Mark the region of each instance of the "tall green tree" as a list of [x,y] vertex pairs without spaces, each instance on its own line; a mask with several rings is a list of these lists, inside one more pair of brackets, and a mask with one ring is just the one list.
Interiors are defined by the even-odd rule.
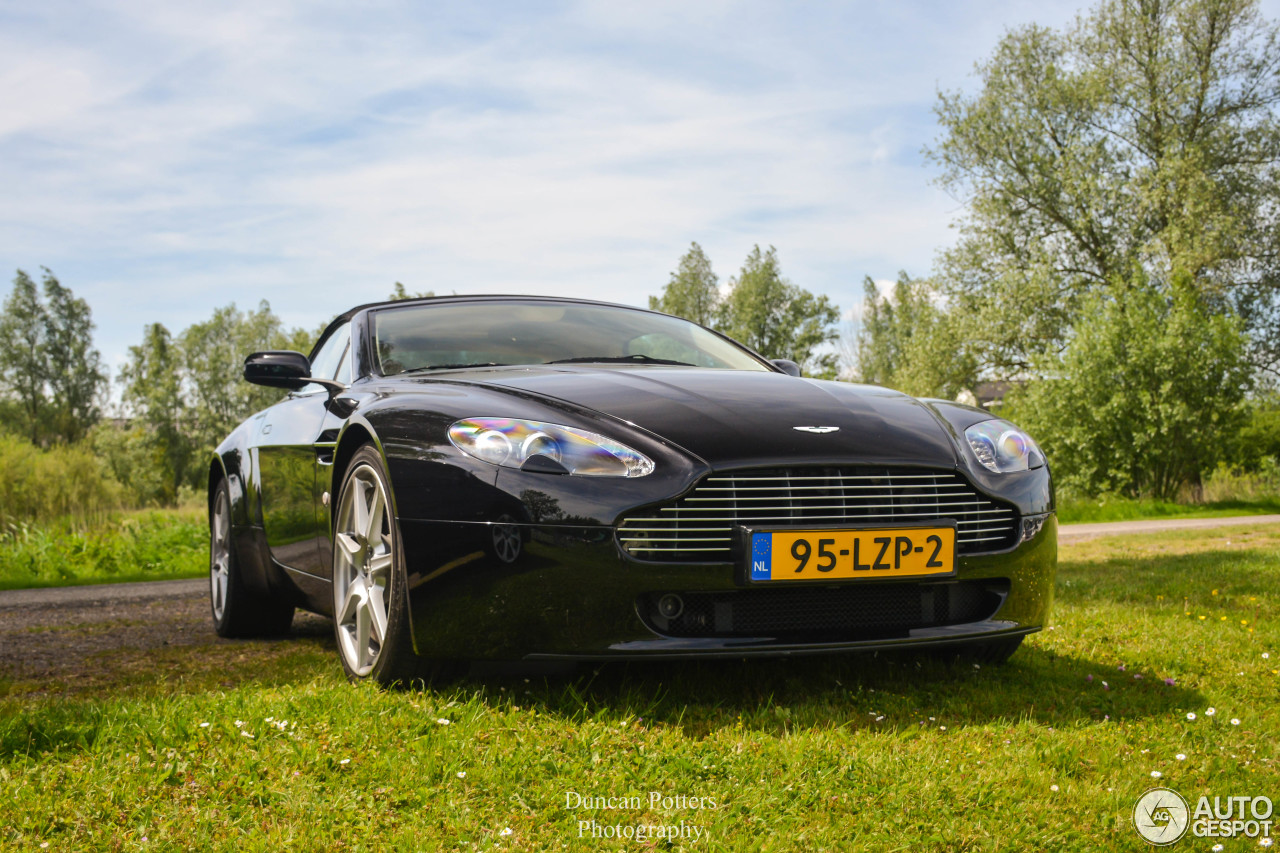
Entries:
[[763,252],[757,244],[749,254],[738,276],[732,280],[729,293],[717,310],[717,328],[769,358],[789,359],[802,366],[807,374],[830,379],[836,374],[837,353],[818,351],[839,336],[835,326],[839,318],[838,308],[824,295],[818,297],[785,279],[781,274],[775,246]]
[[697,242],[692,242],[689,250],[681,257],[677,270],[671,274],[660,297],[649,297],[649,307],[654,310],[681,317],[706,326],[715,325],[720,299],[718,279],[712,268],[711,261]]
[[[143,342],[129,347],[129,357],[119,374],[123,403],[145,429],[142,438],[151,456],[152,467],[160,474],[160,489],[155,498],[164,503],[174,503],[180,486],[188,480],[194,448],[189,431],[187,406],[182,387],[184,364],[183,354],[167,328],[158,322],[145,327]],[[132,482],[132,472],[118,471],[117,478],[128,485]]]
[[864,281],[863,315],[856,342],[856,373],[860,381],[891,387],[913,395],[953,398],[963,389],[973,389],[977,379],[977,360],[970,351],[954,316],[943,309],[936,286],[930,280],[912,279],[904,270],[889,295],[881,296],[875,282],[868,276]]
[[942,255],[939,274],[984,365],[998,373],[1028,375],[1066,347],[1099,299],[1125,304],[1122,291],[1138,283],[1170,293],[1174,279],[1189,281],[1206,311],[1232,307],[1251,334],[1255,364],[1275,367],[1280,354],[1276,296],[1280,281],[1280,50],[1276,25],[1263,19],[1254,0],[1104,0],[1061,32],[1031,25],[1008,32],[990,58],[977,65],[978,91],[942,93],[937,108],[942,137],[928,153],[942,167],[942,184],[967,204],[956,245]]
[[102,364],[100,353],[91,345],[94,327],[90,306],[61,284],[51,271],[45,269],[42,283],[46,309],[46,325],[44,346],[52,420],[52,433],[68,443],[79,441],[99,419],[101,412],[98,404],[109,380]]
[[434,291],[416,292],[409,292],[403,283],[396,281],[392,292],[388,297],[388,301],[399,301],[422,298],[430,298],[435,296]]
[[93,323],[89,306],[61,284],[51,271],[45,268],[42,280],[43,297],[28,273],[18,270],[0,322],[0,384],[4,394],[15,401],[23,431],[34,444],[43,445],[51,441],[75,442],[101,417],[98,402],[108,380],[102,367],[100,354],[92,345]]
[[47,418],[48,396],[47,384],[49,368],[45,356],[45,339],[48,320],[37,287],[27,273],[18,269],[13,282],[13,288],[6,300],[0,320],[0,379],[4,394],[15,402],[23,432],[35,446],[41,443]]
[[276,401],[281,394],[277,390],[247,383],[243,378],[243,363],[246,356],[256,351],[297,347],[301,336],[285,329],[279,317],[273,313],[268,302],[264,299],[254,311],[242,311],[233,304],[215,310],[209,320],[189,326],[180,336],[179,343],[182,354],[185,391],[191,414],[187,433],[200,452],[213,447],[244,418]]

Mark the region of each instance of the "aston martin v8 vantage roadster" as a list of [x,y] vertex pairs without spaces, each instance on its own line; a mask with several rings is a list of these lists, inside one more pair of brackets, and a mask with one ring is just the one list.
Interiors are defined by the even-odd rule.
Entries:
[[584,300],[498,296],[434,298],[363,305],[330,323],[311,353],[255,352],[244,361],[246,380],[287,390],[283,400],[243,421],[218,447],[209,468],[212,616],[219,635],[244,636],[286,632],[296,607],[332,616],[340,662],[350,677],[391,683],[438,675],[468,661],[618,659],[772,655],[918,647],[967,651],[998,662],[1047,622],[1058,550],[1053,488],[1045,458],[1031,437],[985,410],[941,400],[916,399],[884,388],[804,378],[793,362],[769,360],[713,330],[657,312]]

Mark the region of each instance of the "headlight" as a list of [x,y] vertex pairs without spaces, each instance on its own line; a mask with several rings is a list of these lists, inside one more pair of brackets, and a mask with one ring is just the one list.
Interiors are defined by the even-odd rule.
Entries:
[[1045,465],[1045,457],[1037,445],[1029,436],[1005,420],[989,420],[969,427],[965,430],[966,441],[978,461],[986,468],[995,473],[1007,473],[1037,468]]
[[498,418],[470,418],[453,423],[447,432],[453,445],[467,455],[500,466],[519,469],[534,457],[543,457],[552,464],[539,460],[538,469],[545,471],[559,471],[584,476],[619,477],[642,477],[654,471],[654,463],[644,455],[606,437],[579,429],[541,422]]

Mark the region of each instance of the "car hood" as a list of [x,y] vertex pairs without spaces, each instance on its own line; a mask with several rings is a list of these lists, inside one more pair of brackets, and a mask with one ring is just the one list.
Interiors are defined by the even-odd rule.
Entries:
[[[665,367],[575,365],[478,372],[467,378],[472,382],[522,391],[586,407],[632,423],[691,452],[716,467],[786,463],[854,463],[907,464],[956,467],[955,449],[945,427],[924,404],[903,394],[878,387],[798,378],[776,373]],[[800,427],[839,427],[835,432],[818,433],[796,430]]]

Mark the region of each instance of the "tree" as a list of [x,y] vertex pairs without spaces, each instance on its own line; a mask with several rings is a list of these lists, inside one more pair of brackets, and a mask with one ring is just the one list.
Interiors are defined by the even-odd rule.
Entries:
[[88,303],[75,297],[46,267],[42,280],[43,298],[28,274],[18,269],[0,321],[0,380],[6,393],[16,399],[24,432],[34,444],[43,445],[52,440],[75,442],[101,417],[97,402],[107,382],[98,351],[92,348],[93,323]]
[[4,312],[0,319],[0,377],[5,393],[15,398],[22,421],[22,430],[34,446],[40,444],[48,405],[47,382],[48,366],[45,360],[46,313],[35,284],[24,271],[18,269],[13,284],[13,289],[4,304]]
[[[179,487],[187,481],[194,447],[187,433],[187,406],[182,389],[183,371],[183,355],[167,328],[158,322],[145,327],[143,343],[129,347],[128,361],[119,373],[123,402],[145,428],[143,441],[150,453],[152,466],[160,472],[160,487],[156,499],[164,503],[174,503]],[[134,477],[130,472],[117,471],[116,476],[123,484],[133,485]],[[123,450],[126,446],[117,442],[112,448]]]
[[717,277],[712,269],[711,262],[697,242],[692,242],[689,250],[681,257],[677,271],[673,272],[660,297],[649,297],[649,305],[651,309],[687,319],[698,324],[709,326],[715,324],[720,298]]
[[403,283],[396,281],[392,292],[388,297],[388,301],[399,301],[422,298],[431,298],[435,296],[434,291],[429,291],[414,293],[408,291]]
[[1237,432],[1246,412],[1242,404],[1251,375],[1239,319],[1227,313],[1208,314],[1193,286],[1184,278],[1170,295],[1149,287],[1135,287],[1087,297],[1083,308],[1092,319],[1078,325],[1065,353],[1036,366],[1050,378],[1027,384],[1012,393],[1011,414],[1042,443],[1062,487],[1084,494],[1111,492],[1173,500],[1185,486],[1198,487],[1202,473],[1215,465]]
[[46,305],[45,358],[48,369],[47,377],[52,413],[52,432],[66,442],[73,443],[82,438],[101,416],[98,401],[108,382],[108,377],[102,366],[100,353],[92,347],[92,334],[94,327],[89,306],[83,299],[77,298],[46,268],[42,283]]
[[962,336],[954,317],[940,306],[940,296],[934,282],[913,278],[901,271],[891,294],[882,297],[875,283],[869,276],[864,281],[863,315],[856,342],[856,373],[860,381],[897,389],[916,396],[940,396],[950,399],[963,389],[970,389],[976,384],[977,363]]
[[1170,294],[1174,279],[1187,280],[1205,310],[1218,314],[1230,307],[1252,334],[1254,363],[1275,368],[1280,349],[1276,294],[1280,284],[1280,138],[1275,109],[1280,102],[1280,49],[1276,26],[1263,20],[1253,0],[1105,0],[1062,32],[1031,26],[1008,32],[990,59],[976,66],[980,85],[976,94],[942,93],[937,108],[943,135],[928,153],[943,169],[941,183],[968,203],[957,243],[941,257],[941,280],[984,365],[998,373],[1025,375],[1069,346],[1088,309],[1104,303],[1124,304],[1136,281]]
[[730,292],[718,308],[716,328],[751,347],[766,357],[791,359],[812,375],[830,379],[835,375],[837,352],[819,353],[814,351],[838,337],[834,325],[839,319],[838,308],[824,295],[818,297],[782,278],[774,246],[763,252],[757,244],[749,254],[738,277],[732,280]]
[[296,331],[287,333],[267,301],[263,300],[255,311],[243,312],[233,304],[217,309],[208,321],[191,325],[180,336],[179,343],[182,354],[185,391],[192,417],[188,427],[188,435],[198,450],[212,449],[233,428],[248,415],[273,403],[280,396],[277,390],[247,383],[243,378],[243,363],[246,356],[255,351],[289,348],[300,336]]

